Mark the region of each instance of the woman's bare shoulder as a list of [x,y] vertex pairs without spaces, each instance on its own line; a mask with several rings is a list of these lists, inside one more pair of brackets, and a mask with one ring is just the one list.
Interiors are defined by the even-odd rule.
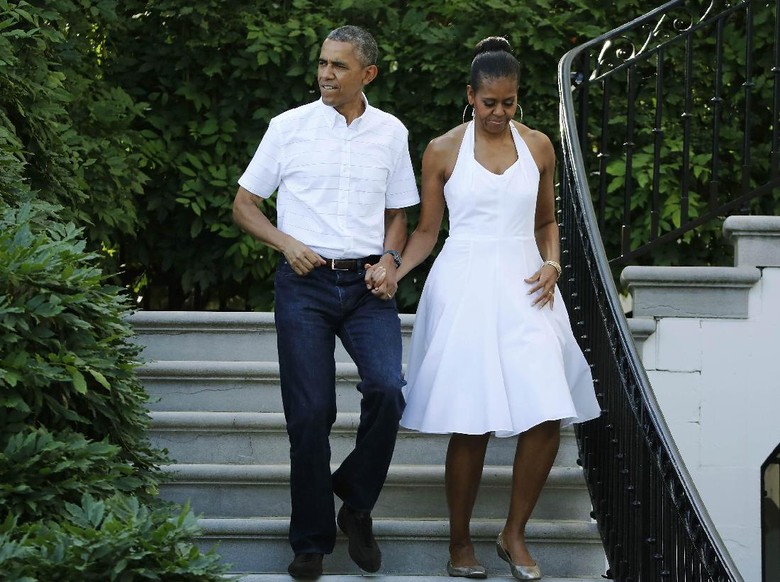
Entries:
[[465,131],[468,124],[464,123],[451,129],[445,133],[431,140],[428,147],[434,150],[438,153],[444,153],[453,149],[457,150],[460,146]]
[[513,120],[512,123],[520,135],[527,142],[531,142],[540,145],[544,145],[552,143],[549,137],[544,133],[538,130],[529,127],[522,123]]
[[553,144],[549,137],[544,133],[538,130],[533,129],[514,120],[512,123],[528,146],[532,153],[537,153],[542,156],[547,157],[551,155],[555,156]]
[[424,157],[442,167],[448,169],[453,165],[458,153],[466,128],[468,124],[462,124],[455,127],[443,134],[431,140],[426,149]]

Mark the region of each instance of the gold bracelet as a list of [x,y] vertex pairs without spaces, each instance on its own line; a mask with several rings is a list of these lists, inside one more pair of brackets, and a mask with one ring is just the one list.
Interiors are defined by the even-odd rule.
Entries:
[[562,268],[560,264],[558,262],[550,260],[545,260],[543,264],[544,265],[549,265],[553,267],[557,272],[557,275],[559,279],[560,277],[562,272]]

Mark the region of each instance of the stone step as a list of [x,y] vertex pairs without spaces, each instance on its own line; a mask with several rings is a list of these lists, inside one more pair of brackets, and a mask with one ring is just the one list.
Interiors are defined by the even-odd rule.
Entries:
[[[352,581],[364,580],[369,577],[372,582],[418,582],[443,579],[453,580],[445,573],[434,575],[383,575],[381,573],[368,576],[364,574],[348,574],[324,575],[317,579],[324,582]],[[241,576],[235,582],[295,582],[288,574],[250,574]],[[604,578],[600,576],[595,577],[553,578],[545,575],[543,579],[547,582],[603,582]],[[516,579],[508,573],[503,575],[499,574],[489,574],[487,578],[482,578],[488,582],[496,582]]]
[[[130,316],[129,320],[136,334],[136,341],[144,347],[142,358],[147,361],[162,361],[166,360],[185,361],[273,361],[277,359],[276,333],[273,312],[247,312],[139,311]],[[404,351],[404,362],[411,334],[414,315],[400,313]],[[351,362],[350,358],[341,344],[337,341],[336,362]]]
[[[210,518],[283,517],[290,516],[289,465],[185,465],[163,467],[171,480],[161,486],[161,498],[183,504],[189,501],[194,512]],[[445,519],[448,515],[444,487],[444,467],[440,465],[391,465],[382,493],[372,513],[377,518],[405,518]],[[536,520],[590,520],[590,501],[581,468],[554,466],[532,516]],[[479,494],[474,511],[474,518],[499,518],[506,515],[509,505],[512,471],[511,467],[499,466],[485,466]]]
[[[140,367],[138,374],[151,398],[149,410],[162,411],[262,412],[279,412],[283,411],[280,391],[278,363],[274,361],[262,362],[239,361],[229,362],[207,361],[155,361]],[[350,363],[336,363],[336,392],[338,411],[360,411],[360,394],[356,388],[359,379],[356,364]]]
[[[203,531],[198,544],[205,550],[218,543],[218,551],[224,561],[232,564],[231,571],[238,573],[284,574],[292,555],[287,539],[288,519],[200,519],[199,523]],[[529,548],[545,574],[545,578],[564,578],[587,579],[596,578],[605,571],[605,557],[595,523],[579,521],[540,521],[530,520],[526,530]],[[410,520],[374,519],[374,531],[383,553],[382,575],[444,576],[448,553],[448,522],[444,520]],[[474,519],[471,525],[471,531],[477,555],[492,575],[498,576],[508,574],[508,565],[495,554],[495,539],[505,520]],[[339,532],[334,553],[325,557],[324,570],[325,575],[359,575],[360,571],[347,555],[346,538]]]
[[[168,449],[171,459],[178,463],[191,464],[254,464],[273,465],[289,463],[289,444],[283,413],[195,412],[174,412],[158,411],[150,413],[151,419],[150,440],[155,447]],[[444,463],[449,436],[428,434],[400,429],[392,463],[439,465]],[[352,449],[359,420],[359,413],[339,413],[332,428],[330,438],[333,462],[340,463]],[[486,465],[512,465],[516,438],[491,438],[486,457]],[[578,452],[573,432],[570,428],[561,431],[561,444],[556,465],[575,466]]]
[[[138,311],[129,318],[136,334],[135,340],[145,347],[141,357],[148,362],[163,362],[168,361],[191,362],[195,368],[207,366],[211,362],[273,362],[278,360],[273,312],[200,312]],[[404,352],[403,362],[406,362],[414,319],[414,314],[400,314]],[[338,340],[335,354],[336,362],[345,363],[353,362]],[[636,337],[637,341],[643,340],[640,330],[640,337]]]
[[627,266],[621,273],[621,282],[626,285],[633,299],[633,317],[722,318],[745,319],[748,315],[748,303],[750,291],[760,279],[761,273],[757,268],[749,266],[737,267],[712,267],[640,266]]

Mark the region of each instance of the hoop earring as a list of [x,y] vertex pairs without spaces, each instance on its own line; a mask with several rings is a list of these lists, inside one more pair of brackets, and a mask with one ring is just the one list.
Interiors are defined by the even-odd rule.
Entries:
[[524,115],[524,113],[521,105],[518,104],[518,108],[520,112],[520,117],[519,121],[522,122]]
[[472,105],[467,103],[463,111],[462,118],[462,122],[464,123],[466,122],[466,118],[467,112],[470,106],[472,109],[472,116],[471,114],[472,120],[474,115],[474,110]]

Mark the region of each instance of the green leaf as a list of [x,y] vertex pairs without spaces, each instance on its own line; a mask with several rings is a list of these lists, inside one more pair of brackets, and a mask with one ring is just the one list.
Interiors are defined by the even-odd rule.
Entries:
[[87,390],[87,386],[86,381],[83,375],[79,370],[75,368],[70,366],[66,366],[66,370],[70,373],[71,377],[74,387],[78,393],[82,394],[86,394]]
[[104,375],[100,372],[91,368],[88,368],[88,371],[93,378],[101,385],[106,389],[110,389],[110,384]]

